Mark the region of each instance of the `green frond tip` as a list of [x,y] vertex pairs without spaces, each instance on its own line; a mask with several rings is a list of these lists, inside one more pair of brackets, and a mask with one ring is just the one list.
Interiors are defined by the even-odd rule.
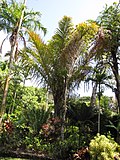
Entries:
[[63,19],[59,21],[59,27],[60,29],[65,31],[67,29],[73,27],[72,20],[72,18],[70,17],[65,16],[62,18]]
[[69,39],[70,34],[72,33],[74,28],[73,27],[72,18],[70,17],[65,16],[62,18],[63,19],[59,21],[57,31],[56,29],[56,33],[54,37],[64,40],[62,39],[66,40]]

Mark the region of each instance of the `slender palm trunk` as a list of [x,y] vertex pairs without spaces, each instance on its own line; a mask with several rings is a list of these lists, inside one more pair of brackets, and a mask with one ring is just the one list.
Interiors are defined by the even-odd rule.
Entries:
[[93,87],[91,99],[90,105],[92,106],[90,107],[95,107],[96,105],[96,97],[97,87],[97,83],[95,83],[95,85]]
[[101,97],[100,92],[100,82],[99,85],[99,91],[98,95],[99,93],[98,98],[99,102],[98,103],[98,132],[100,135],[100,124],[101,126],[100,119],[100,111],[101,113],[100,108],[100,101]]
[[2,116],[5,112],[5,107],[6,99],[8,91],[9,81],[10,81],[10,77],[9,74],[6,78],[4,90],[2,102],[0,113],[0,125],[2,121]]
[[11,45],[10,57],[9,64],[9,72],[6,78],[5,84],[4,87],[3,97],[1,106],[0,111],[0,125],[1,125],[3,114],[5,113],[6,107],[6,102],[7,96],[9,85],[9,83],[11,79],[13,64],[14,60],[14,56],[16,51],[17,38],[20,30],[24,15],[24,14],[26,3],[27,0],[24,0],[23,5],[24,3],[24,7],[22,11],[21,16],[19,21],[18,26],[14,27],[16,28],[14,29],[12,35],[15,36],[11,38],[13,38]]

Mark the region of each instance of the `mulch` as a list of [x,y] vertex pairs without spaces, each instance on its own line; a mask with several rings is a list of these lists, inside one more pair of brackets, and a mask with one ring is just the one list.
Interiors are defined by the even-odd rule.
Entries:
[[45,154],[40,152],[28,151],[24,151],[19,149],[15,150],[8,150],[6,151],[5,149],[1,149],[0,147],[0,157],[4,157],[5,159],[5,157],[18,158],[23,158],[31,160],[53,160],[53,159],[49,157]]

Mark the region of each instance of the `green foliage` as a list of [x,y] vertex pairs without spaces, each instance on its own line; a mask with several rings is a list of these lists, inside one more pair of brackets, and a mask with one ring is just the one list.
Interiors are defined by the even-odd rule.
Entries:
[[74,122],[75,120],[75,123],[79,121],[84,122],[88,120],[90,120],[90,119],[93,115],[93,108],[86,105],[86,103],[81,103],[81,100],[70,99],[68,102],[68,110],[67,114],[68,116],[71,120],[72,121]]
[[117,3],[113,3],[113,5],[109,6],[106,5],[104,10],[103,10],[98,18],[98,22],[105,28],[108,30],[114,31],[113,32],[113,34],[118,33],[119,33],[120,28],[119,24],[120,26],[120,15],[119,4]]
[[[47,106],[46,101],[46,89],[42,88],[37,89],[39,88],[29,87],[25,87],[21,85],[19,85],[19,81],[11,81],[8,93],[7,102],[6,107],[7,105],[7,109],[6,111],[8,114],[16,112],[17,115],[17,111],[21,110],[21,111],[26,109],[27,110],[35,108],[38,109],[38,108],[43,107],[45,110]],[[1,97],[2,96],[2,92],[0,92]]]
[[60,160],[70,158],[70,157],[76,149],[76,145],[75,142],[73,146],[73,144],[71,140],[72,139],[66,139],[68,140],[60,141],[61,140],[56,141],[53,145],[52,143],[50,151],[52,153],[52,157],[57,160]]
[[31,87],[20,87],[17,93],[16,102],[15,106],[16,105],[15,109],[13,113],[13,118],[15,115],[15,120],[18,125],[17,127],[21,127],[21,126],[25,127],[25,126],[30,129],[30,132],[34,132],[34,134],[38,134],[41,128],[42,124],[46,122],[46,121],[49,117],[51,110],[51,108],[47,106],[46,101],[46,97],[45,95],[46,93],[44,89],[39,89]]
[[[0,15],[0,21],[1,19],[0,30],[4,29],[2,30],[7,30],[8,32],[12,31],[12,30],[16,25],[19,19],[20,19],[21,13],[21,12],[23,8],[22,4],[20,4],[20,6],[14,1],[10,1],[10,2],[9,4],[7,0],[2,0],[2,2],[0,4],[0,9],[1,7],[0,12],[1,10]],[[13,11],[14,9],[14,13]]]
[[[106,5],[104,10],[100,13],[100,15],[97,20],[99,24],[102,28],[101,33],[101,35],[99,35],[101,39],[99,42],[101,42],[98,44],[100,44],[99,46],[100,52],[102,48],[102,53],[103,51],[105,56],[107,59],[110,53],[112,48],[114,47],[116,54],[119,54],[115,48],[118,48],[119,44],[120,30],[120,8],[119,6],[120,4],[114,3],[112,4],[114,5],[108,6]],[[108,55],[104,53],[109,53]],[[101,49],[100,47],[101,44]]]
[[98,22],[101,27],[101,28],[96,39],[95,49],[96,50],[94,51],[99,53],[97,55],[101,56],[101,58],[100,60],[102,65],[106,66],[110,69],[107,69],[107,72],[112,71],[112,84],[114,83],[111,88],[114,89],[116,98],[117,100],[118,107],[117,108],[119,113],[120,103],[120,92],[119,73],[119,58],[120,54],[119,49],[120,45],[119,40],[120,42],[120,3],[113,3],[113,5],[109,6],[106,5],[105,9],[103,10],[98,18]]
[[[52,157],[57,160],[69,159],[73,159],[73,155],[79,148],[84,146],[86,145],[85,143],[86,139],[85,139],[84,135],[80,134],[82,135],[79,135],[79,131],[79,127],[73,126],[67,126],[65,133],[65,137],[64,141],[59,140],[59,139],[53,143],[51,143],[51,146],[50,153],[52,153]],[[79,143],[79,136],[80,136],[80,146]]]
[[90,152],[92,160],[106,160],[110,159],[108,160],[112,160],[114,159],[114,155],[115,157],[118,153],[117,152],[118,144],[112,139],[110,137],[108,138],[104,135],[99,135],[99,134],[95,137],[93,137],[95,138],[91,140],[90,145]]
[[0,145],[2,144],[7,148],[9,149],[18,147],[19,148],[26,149],[24,148],[39,150],[39,149],[43,150],[44,146],[45,145],[42,146],[41,134],[40,132],[42,128],[42,125],[45,124],[50,116],[51,112],[51,106],[48,106],[50,105],[46,103],[46,90],[42,88],[38,89],[33,87],[24,87],[20,85],[17,85],[16,90],[16,97],[14,97],[14,86],[11,82],[7,99],[7,114],[4,115],[3,120],[3,129],[1,133],[0,134]]
[[89,96],[83,96],[85,97],[81,97],[79,98],[81,103],[86,103],[87,106],[91,105],[90,104],[91,97]]
[[102,112],[102,113],[106,114],[107,118],[108,117],[112,116],[113,112],[111,107],[110,109],[110,105],[112,102],[112,97],[102,96],[100,101],[100,105]]
[[[89,143],[90,140],[95,133],[97,117],[94,113],[93,107],[89,107],[90,97],[84,97],[79,100],[72,100],[68,102],[67,116],[68,120],[65,124],[65,141],[60,141],[61,121],[58,117],[52,118],[50,117],[52,108],[47,101],[46,96],[46,90],[29,87],[21,86],[18,84],[24,81],[32,70],[32,76],[39,78],[45,81],[52,92],[55,105],[58,115],[62,113],[66,95],[65,89],[68,89],[75,82],[80,83],[92,68],[88,65],[94,55],[88,48],[92,41],[98,30],[98,27],[95,22],[89,21],[79,24],[74,28],[71,17],[64,16],[62,20],[59,23],[56,31],[51,40],[46,45],[42,40],[39,35],[30,30],[29,32],[30,40],[29,38],[30,45],[27,49],[20,53],[22,55],[18,65],[14,64],[14,77],[11,81],[8,94],[6,114],[4,115],[2,132],[0,134],[0,145],[4,145],[8,149],[14,149],[18,148],[45,151],[51,153],[55,159],[67,159],[70,153],[74,151],[79,147]],[[20,4],[13,0],[8,1],[6,0],[2,0],[0,7],[0,18],[1,22],[0,26],[0,30],[5,30],[8,32],[12,32],[20,18],[21,13],[23,6],[20,2]],[[99,160],[103,159],[108,160],[112,159],[116,153],[117,144],[114,141],[103,136],[98,135],[91,141],[90,145],[91,157],[95,160]],[[39,12],[29,11],[26,7],[22,27],[29,29],[41,28],[46,32],[45,28],[40,23],[39,19],[41,15]],[[112,35],[108,30],[106,20],[111,22],[111,26],[109,25],[111,31],[115,28],[117,32],[119,29],[119,14],[114,22],[113,17],[108,19],[107,18],[115,8],[113,7],[105,11],[101,19],[103,19],[103,27],[105,23],[106,32],[104,33],[110,35],[106,38],[116,37],[116,33]],[[101,115],[101,122],[104,127],[109,120],[109,110],[108,106],[109,100],[107,97],[101,97],[100,105],[103,107],[103,115]],[[0,81],[4,80],[3,74],[6,75],[7,71],[7,67],[6,63],[0,61]],[[106,73],[101,74],[96,74],[96,78],[101,84],[106,78]],[[115,128],[119,134],[119,122],[115,125],[111,122],[111,128]],[[102,132],[108,132],[105,129],[101,127]],[[2,93],[0,89],[0,99],[2,99]],[[23,36],[24,32],[20,32],[20,36]]]
[[[90,140],[90,134],[92,138],[92,134],[94,123],[91,119],[94,117],[94,111],[92,107],[86,105],[86,103],[81,102],[81,98],[80,100],[78,99],[74,100],[76,99],[70,99],[67,105],[68,105],[67,116],[69,120],[69,125],[73,125],[73,127],[77,126],[78,128],[77,134],[78,136],[78,144],[79,148],[81,146],[88,145],[88,144]],[[69,131],[69,126],[68,128],[68,133]]]
[[84,22],[79,24],[78,23],[77,30],[80,35],[82,39],[83,38],[87,45],[90,41],[92,37],[93,39],[93,35],[98,31],[98,27],[96,23],[91,21],[86,21],[88,22]]
[[[16,149],[14,148],[28,149],[33,150],[31,149],[39,150],[43,150],[44,148],[42,137],[40,133],[41,128],[42,130],[42,125],[46,122],[49,117],[50,113],[49,109],[45,111],[45,110],[41,108],[42,109],[37,109],[37,111],[31,113],[31,110],[29,113],[28,109],[26,112],[28,113],[20,112],[18,116],[16,113],[11,115],[9,115],[10,123],[6,123],[8,122],[8,114],[5,119],[5,117],[4,116],[3,128],[0,134],[0,144],[3,144],[3,148],[5,145],[6,149]],[[18,112],[17,110],[16,112]],[[34,109],[35,111],[35,108]]]
[[3,61],[0,60],[0,82],[2,79],[3,81],[8,72],[7,64]]
[[[8,32],[12,32],[13,30],[16,26],[20,19],[21,13],[23,8],[23,4],[21,3],[16,2],[18,1],[13,0],[7,1],[9,0],[2,0],[2,2],[0,4],[0,22],[1,20],[0,26],[0,30],[4,30]],[[40,12],[35,12],[31,10],[29,10],[26,8],[25,7],[25,12],[23,21],[22,23],[22,27],[29,29],[37,30],[36,29],[36,28],[41,29],[46,33],[46,29],[44,28],[40,22],[40,18],[41,16]],[[21,34],[22,36],[22,31]]]
[[[69,147],[71,145],[72,150],[76,150],[79,146],[79,142],[78,144],[79,140],[79,128],[76,126],[68,126],[66,129],[65,134],[65,138],[68,143],[69,143]],[[83,142],[82,139],[83,138],[81,135],[81,142]]]

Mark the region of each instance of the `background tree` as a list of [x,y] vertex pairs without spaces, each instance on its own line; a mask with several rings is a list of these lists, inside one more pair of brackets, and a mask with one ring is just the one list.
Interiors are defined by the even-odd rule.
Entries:
[[[111,78],[110,74],[109,76],[108,74],[107,76],[106,69],[105,67],[98,63],[93,70],[94,70],[93,73],[92,77],[89,77],[89,75],[86,81],[90,81],[90,80],[92,81],[92,85],[94,85],[93,90],[93,91],[91,99],[91,106],[93,107],[97,107],[98,105],[98,133],[100,133],[100,119],[101,109],[102,109],[100,105],[101,97],[104,91],[104,88],[107,87],[111,88],[111,84],[110,86],[109,81]],[[98,98],[98,104],[96,103],[97,101],[97,96]]]
[[93,48],[94,51],[99,53],[100,56],[101,54],[103,64],[106,65],[107,65],[111,68],[112,74],[113,72],[115,82],[115,86],[113,90],[114,90],[118,104],[118,113],[120,109],[120,77],[119,68],[120,58],[119,60],[120,52],[119,48],[120,44],[120,7],[120,3],[115,3],[111,6],[106,6],[106,7],[98,18],[98,22],[101,27],[101,28],[97,37],[96,38],[95,45]]

